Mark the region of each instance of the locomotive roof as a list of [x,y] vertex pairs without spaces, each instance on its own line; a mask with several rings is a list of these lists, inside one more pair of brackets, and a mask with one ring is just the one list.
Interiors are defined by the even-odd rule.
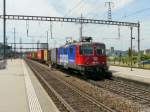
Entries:
[[80,45],[93,44],[91,45],[96,44],[106,45],[104,43],[96,42],[75,42],[77,43],[72,43],[64,45],[65,46],[59,46],[62,47],[67,47],[71,45]]

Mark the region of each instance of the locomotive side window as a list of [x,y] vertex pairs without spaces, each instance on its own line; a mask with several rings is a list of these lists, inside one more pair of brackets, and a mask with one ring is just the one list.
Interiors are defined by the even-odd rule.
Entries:
[[89,44],[90,45],[86,44],[88,45],[84,45],[80,46],[80,54],[83,55],[92,55],[93,53],[93,46]]
[[64,48],[64,54],[67,54],[67,50],[68,49]]
[[73,47],[70,47],[70,54],[73,54]]
[[61,50],[61,54],[63,54],[63,48],[59,49]]
[[96,54],[99,55],[105,55],[105,47],[103,46],[97,46],[96,49]]

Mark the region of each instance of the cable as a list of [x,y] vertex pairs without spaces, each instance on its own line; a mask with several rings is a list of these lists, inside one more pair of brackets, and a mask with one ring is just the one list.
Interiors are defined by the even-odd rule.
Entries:
[[[138,14],[142,13],[146,11],[150,10],[150,8],[144,8],[146,9],[142,9],[135,12],[126,16],[123,16],[122,19],[125,18],[126,18],[137,15]],[[90,28],[87,30],[86,31],[90,30]],[[95,26],[94,28],[96,28]]]
[[[109,7],[111,7],[112,4],[114,5],[114,3],[113,2],[105,2],[105,7],[106,5],[109,4]],[[94,14],[93,18],[99,15],[98,14]],[[86,29],[86,31],[89,31],[91,28]],[[100,7],[99,8],[97,7],[94,8],[95,9],[98,10]],[[97,28],[98,26],[92,28],[93,29]],[[92,10],[93,11],[93,10]],[[108,12],[108,11],[107,11]],[[111,16],[111,15],[110,15]],[[111,18],[111,17],[110,18]]]
[[26,21],[26,29],[27,37],[29,37],[29,21]]
[[126,18],[131,17],[144,12],[150,10],[150,8],[144,8],[146,9],[142,9],[135,12],[126,16],[121,17],[123,18]]
[[[97,0],[92,0],[92,3],[94,3],[94,4],[92,4],[91,8],[92,7],[91,10],[88,11],[86,14],[84,14],[86,16],[87,15],[88,16],[88,15],[94,14],[94,15],[92,15],[92,18],[94,18],[99,15],[98,14],[92,12],[98,11],[99,9],[103,9],[104,8],[104,5],[103,2],[100,1],[97,1]],[[95,1],[93,2],[93,1]],[[90,4],[91,5],[91,4]],[[86,7],[85,7],[86,8]],[[87,8],[88,8],[88,7]]]
[[75,9],[81,5],[81,3],[85,1],[86,0],[79,0],[79,2],[71,9],[63,16],[65,17],[69,14]]

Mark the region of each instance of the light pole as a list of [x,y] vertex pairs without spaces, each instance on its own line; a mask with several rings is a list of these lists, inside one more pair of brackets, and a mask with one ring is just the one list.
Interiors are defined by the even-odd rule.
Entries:
[[6,55],[6,17],[5,19],[6,11],[6,0],[4,0],[3,3],[3,42],[4,46],[3,51],[3,58],[5,61]]
[[46,32],[47,34],[46,38],[47,36],[47,51],[49,49],[49,45],[48,38],[48,31]]
[[80,33],[80,38],[82,41],[83,33],[83,22],[82,24],[83,15],[81,13],[81,20],[80,24],[81,22]]
[[50,27],[51,39],[53,39],[53,26],[51,21],[50,23]]
[[138,22],[138,67],[140,67],[141,56],[140,47],[140,22]]
[[133,27],[132,26],[130,27],[131,33],[131,72],[133,67],[132,68],[132,63],[133,51],[132,53],[133,49],[133,39],[136,39],[134,38],[133,37]]
[[14,58],[16,58],[16,29],[14,27]]

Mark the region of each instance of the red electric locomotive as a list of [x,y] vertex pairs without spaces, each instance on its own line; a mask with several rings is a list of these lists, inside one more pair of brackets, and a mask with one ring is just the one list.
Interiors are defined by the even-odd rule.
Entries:
[[[104,76],[105,74],[107,78],[108,74],[108,67],[107,63],[106,48],[104,43],[92,42],[91,43],[91,38],[82,38],[84,39],[80,42],[76,44],[76,65],[78,65],[78,69],[83,73],[86,74],[91,72],[94,76],[99,76],[98,73],[102,73],[103,73]],[[101,76],[102,74],[100,75]]]
[[92,42],[92,38],[90,37],[84,37],[86,38],[82,38],[81,42],[69,43],[56,49],[52,49],[51,55],[51,59],[52,65],[60,66],[66,69],[71,69],[76,70],[83,74],[88,75],[91,77],[111,77],[111,73],[108,72],[108,69],[106,51],[105,44],[103,43],[96,42]]

